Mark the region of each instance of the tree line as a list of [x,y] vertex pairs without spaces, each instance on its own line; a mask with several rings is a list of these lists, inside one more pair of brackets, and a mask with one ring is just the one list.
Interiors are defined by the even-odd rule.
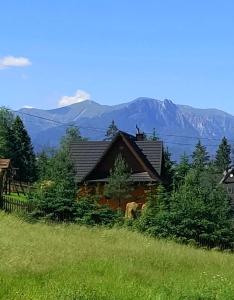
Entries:
[[13,166],[16,170],[15,178],[20,181],[27,182],[33,182],[37,179],[37,175],[36,158],[31,141],[30,137],[20,117],[14,115],[11,111],[6,108],[1,108],[0,111],[0,158],[10,158]]
[[[205,147],[199,140],[196,145],[191,158],[187,155],[183,154],[179,163],[171,161],[171,155],[167,148],[164,149],[164,158],[162,171],[163,185],[149,187],[147,193],[147,206],[137,220],[125,221],[121,211],[113,211],[109,207],[99,204],[99,193],[86,194],[78,193],[75,181],[75,172],[69,157],[69,146],[72,141],[80,141],[84,139],[81,135],[79,129],[75,127],[69,127],[58,148],[45,150],[36,156],[29,136],[20,118],[3,107],[0,111],[0,156],[12,159],[13,166],[19,169],[18,178],[23,181],[34,182],[35,189],[27,197],[34,203],[35,209],[29,216],[33,218],[75,222],[80,224],[93,225],[101,224],[111,226],[118,224],[124,226],[129,226],[133,229],[156,237],[174,239],[181,242],[212,247],[221,247],[233,249],[234,245],[233,216],[231,209],[230,200],[225,190],[218,183],[223,172],[231,163],[231,147],[227,139],[223,138],[216,152],[215,160],[211,160]],[[118,156],[111,171],[109,180],[104,189],[104,194],[120,203],[122,201],[129,198],[134,185],[130,179],[130,170],[123,157]],[[105,139],[111,141],[119,130],[113,121],[107,131]],[[150,139],[158,140],[155,130]]]

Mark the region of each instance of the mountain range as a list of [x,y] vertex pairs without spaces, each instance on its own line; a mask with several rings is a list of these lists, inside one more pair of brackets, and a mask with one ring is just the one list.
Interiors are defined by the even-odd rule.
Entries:
[[163,101],[142,97],[130,102],[112,106],[108,105],[101,105],[96,102],[89,100],[63,107],[50,110],[45,110],[33,108],[22,108],[17,113],[22,119],[30,135],[36,151],[40,151],[43,147],[56,147],[59,143],[60,139],[64,134],[68,125],[75,125],[79,127],[82,135],[90,139],[95,140],[103,139],[106,131],[112,120],[114,120],[119,129],[134,134],[136,131],[136,125],[144,132],[148,134],[152,133],[154,128],[159,138],[163,140],[172,154],[174,159],[177,159],[184,151],[190,155],[199,137],[204,145],[206,145],[211,155],[215,153],[217,146],[224,135],[231,141],[234,140],[234,116],[216,109],[200,109],[182,105],[178,105],[167,99]]

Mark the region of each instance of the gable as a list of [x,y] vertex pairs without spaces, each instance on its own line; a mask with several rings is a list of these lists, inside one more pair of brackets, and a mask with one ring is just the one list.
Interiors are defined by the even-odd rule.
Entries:
[[145,168],[137,157],[137,153],[136,155],[133,154],[131,150],[128,146],[123,139],[117,139],[111,146],[107,151],[99,162],[91,172],[86,178],[87,181],[92,180],[103,179],[109,177],[110,174],[110,170],[113,169],[114,165],[116,159],[119,154],[124,158],[129,168],[129,171],[134,174],[137,173],[141,173],[146,172],[146,168]]
[[113,142],[101,141],[82,141],[70,144],[70,156],[75,168],[76,178],[76,182],[88,181],[86,180],[93,181],[103,179],[107,176],[109,176],[110,169],[113,167],[116,156],[121,153],[134,173],[133,176],[133,181],[158,181],[161,173],[162,157],[162,150],[163,146],[161,141],[134,141],[134,137],[121,132],[116,137]]

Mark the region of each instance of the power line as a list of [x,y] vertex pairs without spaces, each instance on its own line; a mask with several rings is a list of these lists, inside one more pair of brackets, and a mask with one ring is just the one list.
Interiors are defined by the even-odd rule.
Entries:
[[[56,123],[57,124],[65,125],[65,123],[51,119],[40,116],[27,113],[18,111],[12,111],[18,114],[19,113],[24,114],[22,115],[26,115],[32,117],[33,117],[44,120]],[[69,126],[71,125],[66,125]]]
[[[193,146],[194,148],[194,144],[185,143],[173,142],[164,140],[165,143],[168,144],[172,144],[184,146]],[[204,145],[202,146],[209,147],[217,147],[220,145],[211,144],[213,145]]]
[[19,113],[32,117],[38,118],[44,120],[55,123],[61,125],[71,127],[76,127],[80,129],[92,130],[106,132],[106,129],[102,128],[104,129],[98,128],[90,127],[79,125],[79,126],[72,123],[73,122],[66,123],[59,121],[58,121],[51,119],[40,116],[27,113],[18,111],[14,111],[12,112]]
[[[90,130],[95,131],[102,132],[106,132],[106,129],[102,128],[88,126],[76,125],[71,122],[67,123],[66,123],[48,118],[20,111],[16,111],[12,110],[14,112],[18,114],[19,113],[32,117],[33,117],[55,123],[63,126],[72,127],[76,127],[80,129]],[[180,135],[172,134],[164,134],[163,137],[172,137],[190,139],[205,140],[216,141],[220,141],[220,139],[216,138],[203,137],[195,136]],[[194,144],[184,143],[169,141],[165,141],[165,143],[172,144],[174,144],[184,146],[194,146]],[[205,145],[203,146],[210,147],[217,147],[220,145]],[[154,134],[151,132],[145,132],[145,134],[150,135]],[[234,140],[230,140],[228,141],[234,142]]]
[[[173,134],[164,134],[164,136],[170,137],[174,137],[183,138],[190,139],[205,140],[216,141],[220,141],[220,139],[216,138],[203,137],[195,136],[178,135]],[[148,135],[152,135],[152,133],[146,132],[144,132]],[[234,143],[234,140],[230,140],[229,138],[229,141]]]
[[[177,137],[191,139],[196,139],[205,140],[209,140],[220,141],[220,139],[216,138],[203,137],[193,136],[178,135],[172,134],[167,134],[164,136],[173,137]],[[151,133],[146,133],[149,134]]]

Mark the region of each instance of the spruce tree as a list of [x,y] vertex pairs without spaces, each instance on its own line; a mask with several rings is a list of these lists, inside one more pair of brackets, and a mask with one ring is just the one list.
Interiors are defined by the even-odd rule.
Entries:
[[170,238],[178,240],[182,242],[210,247],[214,247],[218,246],[222,248],[228,248],[233,249],[234,241],[234,236],[233,219],[231,212],[230,200],[225,190],[218,184],[212,168],[209,167],[203,170],[195,169],[190,169],[185,177],[184,182],[180,185],[178,189],[173,191],[172,195],[166,194],[162,188],[150,194],[148,199],[149,203],[139,221],[138,227],[141,231],[145,231],[154,236]]
[[38,180],[42,180],[46,179],[48,168],[48,166],[50,162],[50,158],[48,154],[44,149],[43,151],[38,154],[37,159]]
[[12,159],[12,163],[14,167],[18,169],[17,172],[16,179],[26,182],[34,182],[37,176],[36,164],[36,160],[32,145],[31,140],[26,130],[22,121],[18,115],[14,121],[12,129],[13,131],[14,139]]
[[175,186],[177,187],[183,183],[185,178],[185,177],[189,171],[191,167],[189,160],[189,156],[185,153],[181,156],[179,164],[176,165],[175,170]]
[[34,192],[32,196],[34,200],[36,208],[33,214],[36,217],[45,217],[53,220],[74,221],[76,216],[76,210],[77,206],[75,201],[77,190],[75,179],[75,173],[73,165],[70,158],[69,151],[70,135],[72,131],[68,130],[67,133],[61,141],[60,148],[49,155],[45,152],[40,155],[38,162],[42,162],[39,168],[39,174],[40,176],[36,191]]
[[208,164],[209,160],[209,156],[205,146],[202,145],[200,140],[199,140],[195,147],[195,149],[192,155],[192,160],[193,167],[197,168],[197,169],[201,170]]
[[14,115],[9,109],[2,107],[0,109],[0,157],[3,158],[11,158],[13,150],[12,148],[13,146],[14,140],[13,135],[13,131],[12,129],[14,121]]
[[83,140],[84,140],[81,135],[78,127],[74,127],[72,126],[68,128],[67,129],[65,135],[62,137],[61,142],[61,147],[67,151],[69,151],[70,145],[71,143],[76,142]]
[[109,126],[105,135],[104,141],[105,139],[105,141],[109,141],[113,140],[114,136],[115,137],[119,130],[118,129],[113,119],[111,123]]
[[173,195],[171,200],[170,223],[168,230],[171,236],[176,236],[184,240],[195,240],[198,244],[210,247],[220,246],[223,247],[233,247],[234,237],[234,233],[232,224],[233,220],[231,214],[230,200],[227,194],[221,186],[217,185],[217,181],[213,169],[208,168],[202,171],[195,169],[190,170],[185,179],[184,183]]
[[168,191],[171,191],[173,187],[174,169],[174,163],[171,159],[171,154],[168,149],[168,148],[164,149],[163,150],[163,156],[162,173],[162,178],[164,179],[165,187]]
[[150,135],[149,140],[154,141],[158,141],[159,139],[158,135],[157,137],[156,129],[154,128],[153,127],[153,132],[151,136]]
[[74,221],[76,216],[76,200],[75,202],[76,192],[75,175],[74,170],[69,158],[67,151],[61,149],[56,152],[54,156],[50,158],[47,165],[47,169],[42,180],[38,183],[37,188],[32,195],[34,202],[36,208],[32,215],[39,218],[44,217],[48,219],[60,221]]
[[145,231],[148,233],[153,234],[153,232],[155,228],[155,226],[158,226],[158,222],[159,216],[163,215],[168,212],[170,203],[169,202],[170,198],[164,186],[160,185],[152,188],[151,191],[147,193],[147,202],[146,207],[143,211],[139,219],[136,224],[137,228],[141,231]]
[[126,162],[122,156],[121,154],[117,156],[117,157],[114,164],[114,168],[110,171],[110,174],[108,182],[105,186],[104,191],[104,195],[108,197],[117,201],[119,207],[121,206],[121,202],[126,199],[130,197],[130,192],[131,194],[132,189],[131,187],[132,183],[130,179],[130,172]]
[[216,153],[216,155],[215,164],[219,172],[224,172],[225,169],[227,169],[231,162],[231,147],[226,138],[227,137],[223,137],[223,138],[220,144]]

